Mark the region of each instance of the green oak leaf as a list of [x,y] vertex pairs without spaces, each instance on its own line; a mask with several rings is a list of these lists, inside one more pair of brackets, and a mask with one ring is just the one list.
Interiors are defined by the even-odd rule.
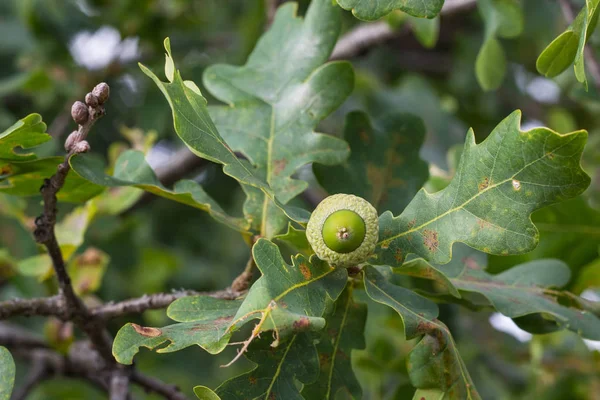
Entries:
[[381,211],[389,210],[393,213],[401,212],[428,179],[428,165],[419,158],[419,151],[425,137],[425,126],[419,117],[409,114],[394,113],[378,118],[374,128],[365,112],[352,112],[346,117],[345,132],[344,136],[350,145],[352,152],[348,160],[338,166],[328,166],[314,165],[313,169],[318,181],[330,194],[343,193],[353,194],[364,198]]
[[431,194],[422,189],[400,215],[395,218],[391,212],[385,212],[380,218],[380,238],[373,263],[380,265],[400,266],[409,252],[437,264],[450,262],[452,244],[459,241],[487,253],[502,255],[519,254],[531,251],[537,244],[539,235],[530,218],[532,212],[545,206],[577,196],[589,185],[590,179],[580,168],[580,158],[587,136],[587,131],[578,131],[562,135],[545,128],[537,128],[527,131],[520,131],[520,111],[516,111],[501,122],[481,144],[476,145],[473,130],[469,131],[456,174],[450,184],[441,191]]
[[153,80],[168,101],[172,111],[175,130],[179,137],[194,154],[206,159],[223,165],[223,172],[239,181],[247,191],[251,192],[251,197],[264,195],[282,217],[284,213],[288,218],[300,223],[307,223],[309,215],[307,211],[288,206],[285,206],[278,200],[263,176],[259,177],[250,163],[245,160],[240,160],[220,134],[208,113],[207,102],[194,82],[190,81],[183,81],[179,71],[175,69],[170,47],[170,42],[168,38],[165,40],[166,58],[165,72],[169,82],[162,82],[152,71],[140,64],[142,71]]
[[410,16],[407,21],[411,26],[416,39],[417,39],[422,46],[428,49],[433,49],[437,43],[439,38],[440,20],[439,16],[432,19],[428,19]]
[[203,386],[195,386],[193,390],[194,390],[194,393],[198,399],[203,400],[221,400],[221,399],[214,391],[207,387]]
[[368,296],[374,301],[388,306],[392,308],[399,314],[403,321],[406,339],[410,339],[423,334],[420,327],[424,324],[429,322],[437,317],[439,311],[437,305],[432,301],[415,293],[411,290],[392,284],[388,279],[391,275],[391,268],[383,267],[378,268],[371,266],[366,266],[363,270],[365,291]]
[[522,9],[518,2],[514,0],[479,0],[477,4],[485,23],[485,34],[483,44],[478,54],[475,65],[476,77],[481,87],[487,91],[497,89],[502,83],[506,70],[506,57],[498,38],[513,38],[517,37],[522,33],[524,26],[524,18]]
[[[50,178],[55,173],[59,164],[63,162],[63,157],[50,157],[38,159],[34,153],[21,151],[17,149],[30,149],[51,140],[51,136],[45,133],[46,125],[39,114],[30,114],[0,134],[0,192],[17,196],[34,196],[39,195],[40,188],[46,178]],[[101,192],[102,188],[84,180],[75,175],[69,174],[63,187],[57,195],[58,200],[62,202],[84,202],[97,195]]]
[[13,359],[9,351],[4,347],[0,346],[0,400],[10,400],[15,378],[15,364]]
[[282,337],[290,331],[289,326],[296,322],[297,330],[311,329],[313,322],[310,317],[322,318],[329,302],[336,300],[346,285],[347,277],[347,271],[343,268],[333,268],[323,261],[314,256],[310,260],[302,255],[297,255],[292,258],[293,265],[288,265],[283,258],[277,246],[273,243],[266,239],[259,239],[253,247],[252,251],[255,262],[262,275],[252,286],[232,321],[230,327],[236,330],[252,319],[261,319],[252,336],[266,330],[275,330],[276,337]]
[[432,389],[441,396],[425,398],[452,399],[479,399],[469,374],[460,356],[450,333],[445,325],[437,319],[438,309],[436,304],[408,289],[393,284],[388,280],[391,276],[391,268],[376,268],[372,266],[366,266],[363,271],[364,277],[365,292],[372,300],[390,307],[398,313],[403,322],[406,340],[422,336],[422,338],[409,355],[407,365],[409,376],[413,385],[418,388],[417,393],[424,396],[420,389]]
[[549,44],[538,57],[536,64],[538,72],[548,77],[554,77],[558,75],[568,68],[572,64],[574,64],[574,69],[577,80],[585,85],[586,92],[588,87],[584,63],[584,52],[586,43],[596,27],[598,19],[598,12],[600,0],[586,0],[583,8],[569,27]]
[[578,276],[581,268],[598,257],[598,245],[600,241],[600,212],[590,207],[584,194],[573,199],[537,211],[532,215],[532,219],[540,233],[540,242],[534,250],[525,254],[505,257],[497,256],[490,257],[488,269],[493,273],[499,272],[518,264],[543,258],[554,258],[562,260],[569,265],[574,276]]
[[314,250],[308,241],[305,230],[295,228],[292,224],[288,224],[288,229],[286,233],[277,235],[272,238],[278,242],[282,242],[288,245],[300,253],[307,257],[309,257],[314,254]]
[[400,10],[412,16],[423,18],[433,18],[440,13],[445,0],[383,0],[373,1],[351,0],[337,0],[338,4],[344,9],[351,10],[354,16],[359,19],[367,21],[372,21],[380,18],[394,10]]
[[76,173],[85,179],[100,185],[108,187],[134,187],[142,189],[159,196],[200,209],[209,213],[215,220],[241,232],[246,232],[249,228],[244,219],[230,216],[209,196],[199,184],[190,180],[181,180],[175,184],[173,190],[166,189],[158,180],[152,168],[148,165],[142,152],[133,150],[127,150],[120,155],[115,164],[113,176],[105,175],[105,165],[95,158],[82,155],[72,157],[70,161],[71,166]]
[[[233,150],[243,153],[255,168],[255,173],[269,184],[278,199],[285,204],[306,189],[308,185],[305,181],[293,179],[292,175],[301,167],[310,163],[333,165],[340,163],[348,156],[348,145],[340,139],[313,131],[319,122],[340,106],[352,91],[354,75],[351,65],[346,62],[327,62],[340,32],[340,11],[327,0],[314,0],[303,18],[296,16],[297,3],[284,3],[278,10],[269,31],[263,35],[244,66],[214,65],[206,69],[202,79],[208,91],[228,106],[210,106],[209,111],[219,131]],[[244,208],[255,229],[264,237],[271,238],[285,227],[287,221],[269,197],[253,188],[245,188],[249,197]]]
[[408,355],[407,366],[409,377],[413,386],[417,388],[412,400],[448,400],[459,399],[480,400],[481,398],[476,389],[464,362],[461,357],[450,332],[446,325],[437,319],[424,325],[423,330],[427,333]]
[[311,336],[307,333],[301,333],[291,337],[285,342],[273,349],[270,345],[270,338],[265,337],[255,341],[250,347],[246,355],[249,360],[255,363],[256,367],[252,370],[225,382],[216,389],[216,394],[223,400],[271,399],[276,400],[304,400],[297,383],[306,384],[314,382],[319,374],[319,359]]
[[[46,178],[49,178],[56,173],[57,166],[64,161],[64,157],[50,157],[25,161],[13,161],[7,164],[2,165],[4,161],[0,160],[0,191],[10,195],[19,196],[35,196],[39,195],[41,186]],[[62,189],[57,193],[57,197],[60,202],[81,203],[86,201],[94,197],[102,192],[103,188],[85,180],[74,174],[69,173]]]
[[[562,300],[575,301],[579,307],[583,301],[571,294],[550,289],[563,287],[570,279],[570,270],[562,261],[551,259],[541,259],[518,265],[497,275],[491,275],[485,271],[485,256],[467,246],[458,244],[454,248],[454,256],[451,262],[442,266],[433,266],[422,259],[413,261],[420,264],[420,276],[413,272],[410,276],[417,276],[424,279],[432,279],[441,272],[449,279],[439,284],[449,284],[459,291],[479,293],[485,297],[497,311],[511,318],[516,318],[534,314],[541,314],[545,319],[556,321],[557,326],[576,332],[582,336],[594,340],[600,340],[600,319],[590,312],[563,304]],[[396,273],[403,274],[403,267],[394,269]]]
[[206,296],[195,296],[178,299],[170,305],[167,314],[179,323],[160,328],[144,327],[132,323],[128,323],[120,329],[115,338],[113,345],[113,354],[118,362],[129,365],[133,363],[133,359],[142,346],[152,350],[169,341],[169,346],[158,348],[157,353],[166,353],[178,351],[193,345],[198,345],[211,354],[217,354],[225,348],[231,335],[227,329],[233,317],[241,304],[241,300],[229,300],[217,299]]
[[362,399],[362,389],[353,372],[351,360],[351,353],[353,349],[364,349],[366,345],[364,334],[367,312],[366,305],[353,302],[351,289],[346,289],[335,303],[332,315],[327,318],[326,329],[322,331],[316,347],[319,354],[320,372],[318,380],[304,387],[301,394],[307,399],[337,399],[336,395],[342,390],[349,394],[352,399]]
[[12,126],[0,134],[0,162],[7,161],[28,161],[38,158],[34,153],[16,152],[15,149],[30,149],[48,141],[51,140],[51,136],[46,133],[46,124],[42,121],[42,117],[38,114],[31,114],[18,121]]

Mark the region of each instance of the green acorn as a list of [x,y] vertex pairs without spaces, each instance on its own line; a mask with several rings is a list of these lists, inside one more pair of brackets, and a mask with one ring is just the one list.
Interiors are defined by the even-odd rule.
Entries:
[[376,209],[365,199],[350,194],[337,194],[328,197],[321,202],[312,214],[307,226],[306,234],[309,242],[318,257],[334,265],[341,266],[351,266],[364,262],[373,251],[378,240],[378,218]]

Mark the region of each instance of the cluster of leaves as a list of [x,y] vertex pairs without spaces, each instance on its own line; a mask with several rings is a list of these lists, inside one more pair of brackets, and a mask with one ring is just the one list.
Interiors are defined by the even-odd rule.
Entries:
[[[246,196],[242,217],[230,215],[199,183],[182,179],[171,190],[162,185],[145,159],[151,141],[113,156],[109,169],[94,155],[80,155],[70,158],[71,172],[58,200],[84,204],[74,209],[57,228],[60,246],[74,273],[75,287],[83,294],[94,292],[110,259],[103,253],[77,255],[86,229],[97,216],[119,214],[140,198],[142,190],[207,212],[213,219],[237,231],[252,244],[252,257],[262,275],[242,298],[226,301],[206,296],[185,297],[171,304],[166,314],[177,323],[159,328],[130,323],[121,328],[112,347],[116,360],[130,365],[142,346],[164,354],[197,345],[211,354],[221,353],[235,336],[244,337],[242,350],[255,367],[214,389],[199,385],[193,390],[200,399],[331,399],[343,391],[354,399],[363,397],[351,360],[353,351],[364,349],[367,312],[376,302],[392,309],[402,320],[396,334],[416,343],[407,356],[407,373],[417,399],[480,398],[448,326],[441,321],[438,303],[454,303],[478,310],[496,310],[532,333],[569,329],[589,339],[600,340],[600,323],[595,306],[567,291],[559,290],[570,282],[570,268],[555,254],[547,254],[496,275],[487,272],[484,253],[506,256],[532,252],[541,238],[531,216],[536,210],[577,197],[591,182],[579,165],[588,134],[584,130],[561,134],[547,128],[521,129],[521,112],[510,113],[479,145],[470,129],[454,172],[434,194],[422,188],[429,178],[427,164],[418,156],[427,130],[422,120],[413,114],[393,112],[371,119],[366,112],[350,112],[346,118],[344,139],[316,132],[318,125],[344,102],[354,88],[354,70],[349,62],[328,62],[341,29],[340,10],[328,0],[313,0],[304,18],[298,17],[295,3],[281,5],[268,32],[263,35],[244,66],[214,65],[204,71],[203,83],[210,95],[225,104],[210,107],[195,82],[182,79],[166,39],[165,82],[144,65],[141,70],[152,79],[170,105],[176,134],[194,154],[223,166],[223,172],[240,184]],[[353,193],[370,201],[380,213],[380,239],[374,255],[356,270],[337,269],[313,255],[303,230],[310,213],[291,204],[309,185],[296,175],[310,163],[319,184],[329,193]],[[23,151],[50,139],[39,115],[27,116],[0,135],[0,193],[24,196],[35,195],[44,178],[52,175],[61,157],[39,158]],[[486,0],[478,4],[487,28],[475,67],[482,88],[492,90],[501,84],[507,63],[498,38],[517,37],[524,28],[518,5],[512,1]],[[595,25],[596,4],[590,0],[570,29],[554,41],[537,61],[540,72],[553,77],[574,62],[577,78],[585,83],[582,54],[588,31]],[[398,9],[417,17],[434,18],[444,1],[383,1],[374,3],[339,0],[339,6],[368,21]],[[52,274],[48,257],[44,254],[18,262],[18,270],[45,280]],[[11,390],[15,364],[6,350],[0,347],[0,395]],[[290,265],[277,244],[293,251]],[[81,265],[90,265],[97,275],[81,272]],[[370,303],[357,301],[362,291]],[[576,53],[568,49],[574,40],[578,45]],[[588,279],[577,289],[578,293],[590,284]],[[598,264],[586,267],[592,276]],[[575,54],[569,62],[563,51]],[[79,285],[75,270],[83,275]]]

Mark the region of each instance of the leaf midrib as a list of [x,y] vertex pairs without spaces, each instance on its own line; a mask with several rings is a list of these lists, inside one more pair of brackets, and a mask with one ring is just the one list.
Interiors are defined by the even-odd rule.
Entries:
[[341,336],[345,326],[349,308],[351,301],[351,293],[349,293],[347,299],[346,305],[344,311],[344,312],[336,340],[334,346],[331,363],[330,370],[328,376],[327,391],[326,396],[326,400],[330,400],[332,385],[332,378],[339,344],[341,340]]
[[291,338],[289,344],[284,353],[280,361],[277,366],[277,368],[269,386],[265,394],[264,399],[268,400],[269,396],[274,385],[277,379],[281,372],[282,366],[293,344],[297,337],[297,335],[294,335],[292,339]]

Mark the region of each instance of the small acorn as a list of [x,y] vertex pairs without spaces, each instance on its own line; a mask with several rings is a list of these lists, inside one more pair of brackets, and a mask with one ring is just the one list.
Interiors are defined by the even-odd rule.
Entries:
[[73,103],[71,110],[71,115],[74,121],[78,124],[83,125],[88,121],[89,117],[88,107],[81,101],[77,101]]
[[93,88],[93,89],[91,93],[97,98],[100,105],[105,103],[108,98],[109,98],[110,90],[109,85],[103,82],[98,84]]
[[363,198],[347,194],[337,194],[328,197],[321,202],[312,214],[307,226],[306,234],[309,242],[318,257],[336,266],[351,266],[364,262],[373,251],[378,240],[379,229],[377,211],[370,203]]

